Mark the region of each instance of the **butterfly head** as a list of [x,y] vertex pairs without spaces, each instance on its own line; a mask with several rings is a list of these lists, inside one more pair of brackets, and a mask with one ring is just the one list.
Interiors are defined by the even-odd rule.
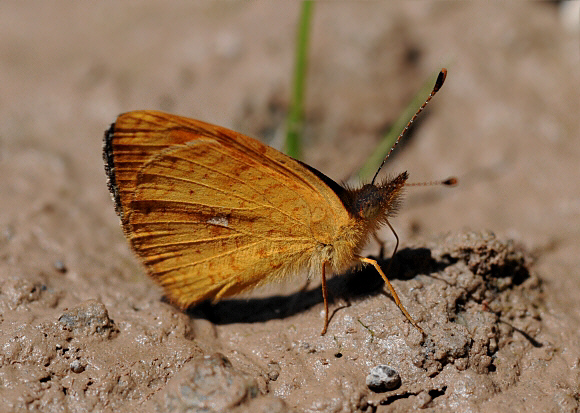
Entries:
[[371,225],[375,223],[379,224],[383,222],[390,216],[394,215],[401,201],[402,190],[408,177],[408,173],[404,172],[392,179],[387,179],[379,184],[367,184],[352,193],[351,213],[356,217],[367,222]]

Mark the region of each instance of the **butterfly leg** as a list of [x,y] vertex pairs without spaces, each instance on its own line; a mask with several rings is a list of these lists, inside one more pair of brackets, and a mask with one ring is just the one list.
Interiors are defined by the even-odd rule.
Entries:
[[371,259],[364,257],[357,257],[361,262],[373,265],[374,267],[379,273],[385,282],[395,302],[410,323],[414,326],[424,335],[426,335],[422,329],[409,314],[401,302],[396,292],[390,282],[381,268],[378,264],[376,260]]
[[321,277],[322,283],[321,283],[323,299],[324,301],[324,310],[325,318],[324,325],[322,330],[321,335],[324,335],[326,333],[329,322],[328,299],[328,295],[326,282],[325,271],[326,262],[322,263],[321,273]]

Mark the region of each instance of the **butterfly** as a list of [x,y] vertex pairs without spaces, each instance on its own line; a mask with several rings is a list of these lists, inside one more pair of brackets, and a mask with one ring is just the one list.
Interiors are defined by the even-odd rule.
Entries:
[[[361,251],[371,235],[386,223],[394,232],[389,220],[398,208],[408,176],[407,171],[375,184],[376,174],[371,183],[352,189],[340,185],[319,171],[248,136],[200,121],[156,111],[135,111],[121,114],[105,133],[103,154],[108,185],[125,234],[133,250],[147,268],[149,274],[164,290],[171,302],[184,309],[207,300],[214,302],[308,270],[311,276],[321,276],[325,315],[322,335],[326,333],[329,323],[326,279],[328,270],[338,274],[358,265],[372,265],[382,277],[397,305],[410,323],[423,332],[402,304],[383,270],[375,260],[362,256]],[[443,69],[438,78],[434,90],[409,123],[408,127],[443,83],[447,72]]]

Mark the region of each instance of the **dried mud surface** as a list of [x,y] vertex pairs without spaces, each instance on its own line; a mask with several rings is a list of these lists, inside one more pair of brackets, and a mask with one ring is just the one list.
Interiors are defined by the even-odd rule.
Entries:
[[[423,336],[404,319],[375,270],[365,269],[329,279],[332,317],[327,335],[321,336],[323,308],[319,284],[302,291],[303,277],[215,305],[201,305],[184,314],[168,303],[137,262],[124,239],[106,187],[101,155],[101,135],[118,113],[135,109],[160,109],[230,127],[277,145],[288,103],[298,3],[173,3],[171,7],[148,1],[134,4],[52,2],[31,4],[5,1],[0,18],[0,275],[0,411],[319,412],[578,411],[580,402],[580,195],[579,165],[580,62],[576,2],[449,3],[445,2],[319,3],[315,6],[306,105],[307,115],[305,161],[337,180],[346,179],[363,161],[428,76],[444,65],[450,70],[447,83],[390,163],[389,173],[408,169],[414,181],[459,175],[458,188],[409,189],[406,205],[392,222],[403,242],[388,274],[406,307],[428,334]],[[391,374],[391,387],[371,390],[366,383],[377,369]],[[371,242],[365,254],[377,256],[378,246]],[[391,241],[380,264],[388,265]],[[391,240],[388,230],[378,236]]]

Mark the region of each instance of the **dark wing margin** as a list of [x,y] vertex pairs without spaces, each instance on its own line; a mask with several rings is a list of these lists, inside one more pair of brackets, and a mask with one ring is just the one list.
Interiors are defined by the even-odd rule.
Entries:
[[123,222],[123,213],[118,185],[116,181],[115,172],[115,163],[113,151],[113,141],[115,130],[115,123],[113,123],[108,130],[105,131],[103,143],[103,156],[105,171],[107,178],[107,186],[115,205],[115,210],[117,214]]

